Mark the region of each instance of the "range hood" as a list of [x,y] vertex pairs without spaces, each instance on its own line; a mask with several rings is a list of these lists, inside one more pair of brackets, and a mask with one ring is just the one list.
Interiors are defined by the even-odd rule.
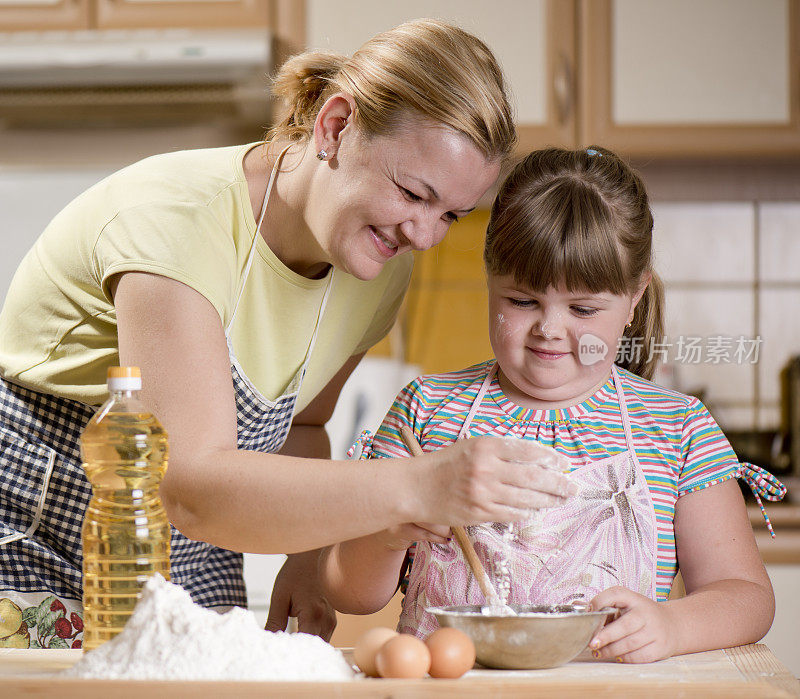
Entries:
[[272,66],[272,41],[267,29],[208,30],[160,29],[24,32],[0,33],[0,128],[36,128],[142,126],[211,123],[262,130],[269,122],[268,74]]
[[127,86],[225,84],[235,84],[256,79],[263,83],[270,68],[271,42],[266,29],[195,30],[183,29],[102,30],[0,33],[0,88],[11,89],[72,88],[103,86]]

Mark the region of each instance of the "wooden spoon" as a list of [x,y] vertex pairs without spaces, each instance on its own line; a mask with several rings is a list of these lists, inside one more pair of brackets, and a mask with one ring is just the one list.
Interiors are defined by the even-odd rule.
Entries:
[[[452,526],[452,530],[464,556],[478,583],[490,607],[504,608],[508,605],[503,604],[483,566],[463,526]],[[400,429],[401,435],[406,446],[416,457],[425,454],[408,426],[403,425]]]

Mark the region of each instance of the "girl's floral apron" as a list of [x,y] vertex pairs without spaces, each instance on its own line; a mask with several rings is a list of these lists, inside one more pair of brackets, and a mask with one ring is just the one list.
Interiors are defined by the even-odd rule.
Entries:
[[[81,431],[97,409],[77,401],[39,393],[0,379],[0,647],[35,648],[59,648],[80,647],[82,638],[82,565],[81,530],[85,511],[91,497],[91,487],[83,472],[79,442]],[[334,274],[331,270],[310,343],[301,366],[278,398],[269,401],[253,386],[236,359],[231,338],[233,324],[252,263],[266,208],[284,150],[279,156],[272,171],[230,322],[225,329],[237,410],[237,448],[272,453],[280,449],[289,432],[298,395],[330,291]],[[171,580],[187,589],[196,603],[209,607],[247,606],[241,554],[189,539],[173,528],[171,543]]]
[[[612,373],[625,435],[627,451],[588,463],[573,463],[569,476],[579,487],[579,492],[562,506],[538,511],[531,519],[513,525],[513,537],[508,537],[508,525],[491,523],[467,528],[478,556],[495,581],[505,584],[509,604],[562,604],[576,601],[587,602],[604,589],[619,585],[656,600],[657,530],[655,512],[648,486],[634,447],[627,404],[616,367],[612,365]],[[426,637],[439,626],[435,618],[424,610],[429,607],[464,604],[484,605],[486,600],[457,547],[418,541],[398,627],[400,631]],[[742,463],[737,475],[749,484],[772,532],[759,496],[780,501],[787,489],[774,476],[754,465]],[[459,439],[469,437],[472,419],[479,408],[497,368],[496,362],[487,374],[458,435]]]
[[[467,528],[479,557],[495,581],[500,571],[508,587],[508,604],[557,604],[589,600],[607,587],[620,584],[655,600],[657,530],[654,509],[649,490],[634,449],[626,403],[616,371],[612,368],[626,437],[627,451],[588,463],[572,464],[571,479],[579,485],[579,493],[563,506],[540,511],[528,521],[514,524],[512,540],[504,536],[508,525],[487,524]],[[428,607],[461,604],[485,604],[484,596],[456,547],[418,542],[398,629],[425,637],[438,627],[435,618],[424,610]],[[459,439],[468,437],[472,418],[479,408],[497,368],[496,362],[487,374],[459,434]]]

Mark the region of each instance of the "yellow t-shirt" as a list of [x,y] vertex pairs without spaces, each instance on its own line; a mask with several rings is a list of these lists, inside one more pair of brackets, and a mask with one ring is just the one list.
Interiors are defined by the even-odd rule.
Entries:
[[[107,284],[112,275],[125,271],[151,272],[180,281],[202,294],[218,311],[223,328],[229,324],[256,226],[242,165],[243,156],[255,143],[243,146],[185,151],[150,157],[109,176],[79,196],[56,216],[24,258],[13,279],[0,316],[0,374],[11,381],[44,392],[98,406],[106,397],[106,368],[119,362],[115,311]],[[283,266],[261,235],[231,333],[236,358],[255,387],[270,400],[280,395],[304,360],[328,279],[310,280]],[[350,356],[364,351],[381,339],[391,328],[410,278],[413,257],[405,255],[389,260],[376,279],[365,282],[337,270],[299,399],[298,410],[302,410],[321,390]]]

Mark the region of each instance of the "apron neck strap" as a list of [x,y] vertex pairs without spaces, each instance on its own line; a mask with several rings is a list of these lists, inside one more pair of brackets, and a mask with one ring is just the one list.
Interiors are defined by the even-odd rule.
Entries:
[[266,211],[268,202],[274,183],[276,179],[279,167],[285,154],[292,145],[285,147],[277,157],[269,178],[255,232],[252,239],[244,272],[240,284],[231,318],[226,328],[226,334],[232,328],[244,289],[253,261],[259,236]]
[[480,406],[488,390],[492,379],[495,375],[498,369],[498,364],[495,360],[486,375],[465,419],[459,432],[457,439],[463,439],[468,437],[472,421]]
[[627,447],[633,453],[634,447],[630,420],[623,388],[619,373],[615,364],[612,364],[612,374],[614,385],[618,400],[621,416],[626,437]]

